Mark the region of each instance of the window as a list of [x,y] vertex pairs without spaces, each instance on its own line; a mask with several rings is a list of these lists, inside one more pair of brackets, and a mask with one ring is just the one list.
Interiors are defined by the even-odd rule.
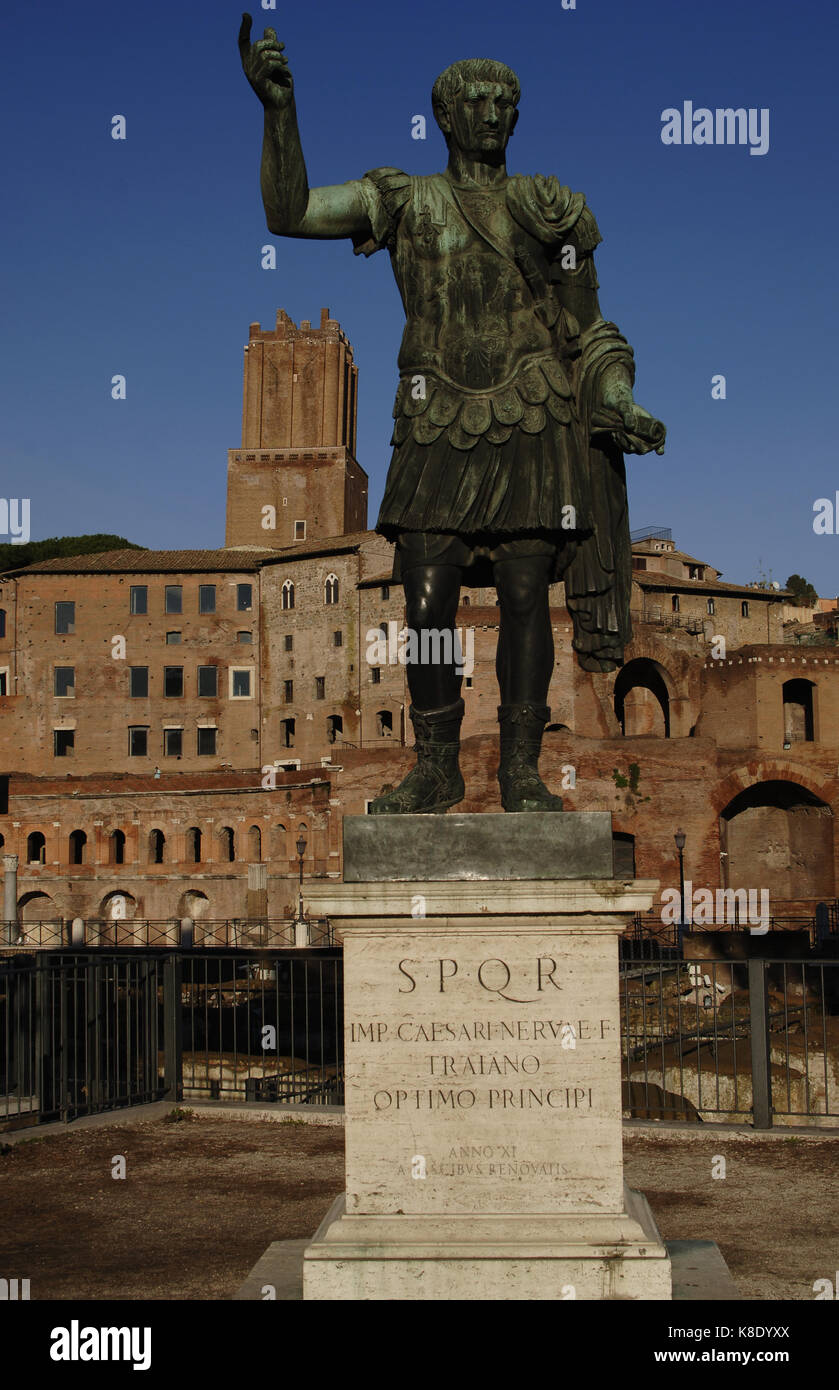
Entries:
[[109,863],[113,865],[122,865],[125,861],[125,853],[126,837],[124,832],[120,829],[116,829],[111,834],[109,838]]
[[149,693],[149,684],[148,667],[129,667],[129,693],[131,698],[147,698]]
[[5,638],[6,634],[6,609],[0,609],[0,639]]
[[293,635],[286,635],[284,639],[284,649],[287,653],[293,651]]
[[218,666],[198,666],[198,697],[217,697],[218,691]]
[[305,520],[295,520],[294,525],[294,540],[306,540],[306,526],[307,524]]
[[182,635],[181,631],[168,631],[166,634],[166,645],[176,645],[181,644],[182,639]]
[[219,832],[220,848],[220,856],[223,862],[235,862],[235,836],[232,827],[222,827]]
[[54,668],[54,693],[55,697],[69,698],[73,697],[75,692],[74,685],[74,667],[59,666]]
[[471,606],[471,600],[470,596],[466,595],[461,599],[462,606]]
[[183,667],[179,666],[164,666],[164,696],[172,698],[178,697],[182,697],[184,693],[183,674]]
[[673,595],[671,600],[672,612],[680,612],[680,601],[678,595]]
[[182,728],[166,728],[164,731],[164,756],[180,758],[182,756],[183,732]]
[[469,689],[473,688],[473,677],[465,677],[465,688]]
[[295,598],[294,585],[291,580],[287,580],[283,583],[281,604],[283,610],[292,610],[295,606]]
[[315,678],[315,698],[321,700],[325,698],[325,676],[320,676]]
[[381,599],[387,601],[390,597],[390,585],[383,585],[381,588]]
[[85,850],[87,843],[87,838],[86,833],[82,830],[78,829],[71,832],[69,839],[69,861],[71,865],[81,865],[85,863]]
[[715,601],[712,597],[707,600],[707,613],[712,616],[715,614]]
[[244,630],[237,632],[237,642],[241,644],[252,644],[253,640],[253,632]]
[[165,836],[162,830],[158,829],[152,829],[149,836],[149,863],[160,864],[164,863],[165,843]]
[[339,582],[336,575],[330,573],[325,582],[325,604],[330,605],[338,604],[339,599]]
[[65,635],[74,633],[75,627],[75,602],[66,601],[55,603],[55,633]]
[[741,604],[741,615],[744,619],[749,617],[749,602],[744,600]]
[[186,854],[188,862],[197,863],[201,862],[202,845],[201,843],[202,839],[201,830],[196,827],[190,827],[186,833]]
[[199,728],[197,731],[197,754],[200,756],[214,756],[216,753],[216,742],[217,728]]
[[386,710],[380,710],[376,714],[378,732],[381,737],[391,737],[393,729],[393,721],[391,712]]
[[129,757],[144,757],[148,755],[148,726],[130,726],[128,731],[129,733]]
[[250,611],[252,608],[252,584],[240,583],[237,586],[237,611]]
[[251,679],[252,673],[251,668],[230,668],[230,699],[251,699]]
[[9,673],[8,668],[0,669],[0,696],[6,696],[9,692],[8,687]]
[[295,736],[295,722],[294,718],[288,718],[281,721],[280,727],[281,731],[281,744],[285,747],[293,747]]
[[260,862],[262,858],[261,839],[261,831],[258,826],[252,825],[248,832],[248,850],[250,862]]
[[381,667],[371,667],[371,683],[377,684],[381,683]]
[[74,750],[74,730],[54,730],[54,757],[70,756]]
[[284,702],[288,704],[293,702],[293,680],[285,680],[283,684],[284,686]]
[[165,613],[178,614],[182,613],[182,585],[167,585],[165,588]]
[[211,614],[216,612],[216,590],[215,585],[199,585],[199,614]]
[[340,739],[343,732],[343,724],[342,717],[338,715],[332,715],[327,718],[327,738],[329,742],[333,744]]
[[45,837],[42,832],[31,832],[27,839],[27,863],[45,863]]
[[130,587],[130,614],[146,614],[148,611],[148,588],[144,585]]
[[339,648],[343,646],[343,634],[341,630],[338,630],[333,633],[333,643],[334,647]]

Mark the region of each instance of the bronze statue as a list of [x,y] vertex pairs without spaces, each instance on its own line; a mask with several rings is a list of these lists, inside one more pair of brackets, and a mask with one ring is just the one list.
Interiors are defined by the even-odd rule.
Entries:
[[[498,775],[504,811],[562,810],[537,773],[554,657],[548,598],[550,583],[563,579],[578,661],[586,671],[610,671],[621,665],[628,640],[631,561],[623,453],[663,452],[665,427],[633,400],[634,354],[619,330],[600,315],[593,252],[602,237],[584,199],[551,177],[507,175],[505,151],[518,119],[519,83],[511,68],[481,58],[454,63],[438,77],[432,92],[433,113],[449,148],[444,173],[417,178],[395,168],[379,168],[342,185],[310,189],[298,131],[291,72],[273,28],[251,45],[251,16],[244,15],[238,42],[245,74],[265,109],[261,185],[268,229],[279,236],[352,239],[356,255],[389,250],[407,319],[398,360],[400,379],[394,410],[393,454],[376,530],[395,542],[394,578],[405,588],[407,626],[417,632],[454,629],[461,583],[496,585],[500,611],[497,669],[500,691],[501,754]],[[442,812],[462,800],[465,788],[457,760],[464,707],[454,661],[407,665],[418,762],[399,787],[372,802],[372,813]]]

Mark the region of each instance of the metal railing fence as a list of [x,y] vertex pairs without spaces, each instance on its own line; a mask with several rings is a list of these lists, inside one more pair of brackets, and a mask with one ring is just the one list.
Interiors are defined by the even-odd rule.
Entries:
[[[161,1099],[187,1103],[192,1099],[318,1104],[343,1103],[343,961],[339,950],[125,950],[21,952],[0,957],[0,1127],[80,1116]],[[643,1119],[748,1122],[761,1129],[776,1123],[839,1124],[839,960],[703,959],[697,941],[686,943],[687,960],[671,954],[623,962],[620,973],[621,1050],[625,1116]]]
[[277,952],[145,951],[130,949],[110,952],[45,951],[0,958],[0,1126],[62,1120],[161,1099],[188,1102],[190,1098],[318,1104],[343,1103],[343,982],[341,953],[306,949]]
[[[196,919],[76,919],[54,918],[14,924],[0,923],[0,950],[79,948],[104,948],[110,950],[125,947],[157,948],[218,947],[225,949],[243,949],[295,947],[295,921],[285,918],[238,918],[214,920]],[[332,927],[328,919],[306,917],[310,945],[319,949],[335,945]]]

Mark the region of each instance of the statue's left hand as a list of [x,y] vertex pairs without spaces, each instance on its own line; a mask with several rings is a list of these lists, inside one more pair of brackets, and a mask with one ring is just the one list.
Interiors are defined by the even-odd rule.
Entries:
[[599,406],[595,409],[593,423],[596,428],[608,430],[623,452],[642,454],[655,450],[659,454],[663,454],[666,434],[666,427],[635,402],[630,383],[622,370],[613,369],[605,373],[601,381]]
[[622,419],[624,428],[613,431],[615,440],[623,452],[643,454],[653,450],[660,455],[664,453],[666,429],[663,423],[653,417],[650,413],[633,401],[619,403],[617,410]]

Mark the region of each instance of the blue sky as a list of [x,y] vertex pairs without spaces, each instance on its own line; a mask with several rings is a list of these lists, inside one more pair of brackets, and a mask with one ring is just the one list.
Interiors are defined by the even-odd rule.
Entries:
[[[669,425],[668,453],[629,459],[631,526],[670,525],[680,546],[719,567],[732,582],[804,573],[825,596],[839,594],[839,537],[813,534],[813,502],[839,490],[836,450],[836,9],[831,0],[705,0],[578,0],[574,11],[553,0],[338,4],[333,0],[266,11],[250,0],[256,31],[272,23],[287,46],[311,184],[340,182],[381,164],[423,173],[444,167],[446,150],[431,118],[430,89],[436,74],[458,57],[491,56],[510,63],[522,82],[521,116],[507,159],[511,172],[552,173],[587,196],[605,239],[597,254],[602,306],[636,348],[638,400]],[[359,460],[371,476],[371,526],[384,483],[402,311],[387,257],[355,258],[348,242],[279,242],[277,271],[260,269],[260,248],[268,241],[258,188],[262,112],[240,69],[236,43],[241,10],[226,0],[45,3],[31,10],[3,7],[1,100],[7,200],[0,230],[3,269],[2,486],[4,496],[32,498],[32,538],[107,530],[159,549],[223,544],[227,448],[240,442],[242,349],[251,320],[270,326],[280,305],[298,322],[328,306],[352,340],[360,373]],[[698,106],[769,108],[770,149],[761,157],[741,146],[664,146],[660,113],[687,100]],[[110,378],[127,377],[127,400],[111,401]],[[427,141],[410,138],[414,114],[428,117]],[[126,141],[110,139],[111,116],[127,118]],[[727,400],[711,400],[711,377],[726,376]]]

